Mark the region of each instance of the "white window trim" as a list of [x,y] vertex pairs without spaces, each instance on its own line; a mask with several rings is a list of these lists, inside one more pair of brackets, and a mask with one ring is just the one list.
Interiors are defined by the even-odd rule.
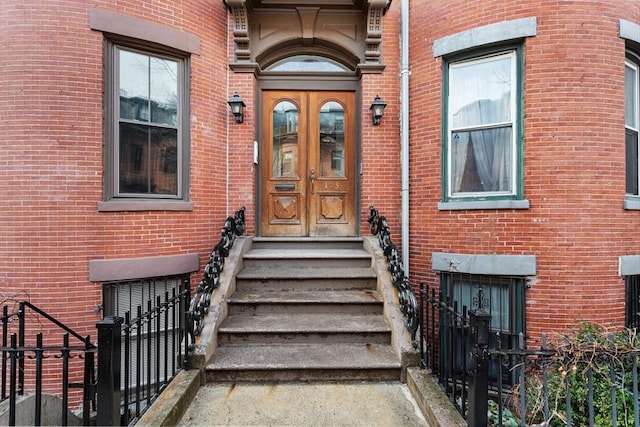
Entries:
[[[625,67],[629,67],[636,71],[636,92],[634,96],[635,109],[634,107],[635,114],[634,121],[637,127],[628,126],[625,119],[625,130],[630,129],[638,134],[638,145],[639,143],[638,152],[640,156],[640,61],[637,63],[627,59],[625,62]],[[640,210],[640,194],[625,194],[624,209],[629,210]],[[638,174],[639,185],[640,187],[640,172]]]
[[[453,68],[460,66],[465,66],[474,63],[480,64],[501,57],[506,57],[510,58],[510,66],[511,78],[510,89],[511,93],[510,102],[510,111],[511,121],[502,123],[493,123],[485,125],[469,126],[465,126],[454,129],[451,125],[453,122],[453,114],[450,99],[447,100],[447,140],[446,144],[447,148],[447,198],[449,202],[457,199],[490,197],[499,196],[513,196],[517,195],[518,183],[518,169],[517,160],[518,156],[517,103],[516,97],[518,92],[517,54],[515,50],[511,50],[490,55],[459,61],[449,63],[447,72],[449,73],[448,84],[451,87],[451,72]],[[511,127],[511,187],[510,191],[464,192],[453,193],[452,186],[452,157],[451,136],[454,131],[469,131],[487,129],[495,129],[502,127]]]
[[[630,43],[640,44],[640,24],[623,19],[619,19],[619,37]],[[623,203],[623,209],[628,210],[640,210],[640,195],[634,195],[626,194]],[[625,64],[630,63],[626,59]],[[638,98],[640,98],[639,94]]]

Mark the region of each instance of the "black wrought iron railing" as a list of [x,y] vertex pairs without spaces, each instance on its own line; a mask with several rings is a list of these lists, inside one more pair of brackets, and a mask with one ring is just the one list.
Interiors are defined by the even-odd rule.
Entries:
[[470,342],[470,322],[467,307],[460,308],[455,300],[452,304],[433,288],[429,293],[421,282],[420,291],[421,323],[419,341],[421,367],[430,369],[451,401],[462,414],[466,414],[468,405],[469,359],[467,355],[471,347]]
[[225,264],[225,260],[228,256],[233,245],[237,237],[242,235],[245,230],[245,209],[243,206],[240,210],[236,211],[233,217],[229,216],[225,221],[223,228],[221,230],[221,240],[215,245],[205,266],[203,277],[197,286],[195,290],[189,306],[188,315],[188,323],[190,342],[191,345],[195,344],[195,337],[201,333],[204,326],[204,320],[209,311],[212,293],[220,286],[220,278]]
[[[188,357],[188,346],[183,346],[187,333],[187,309],[190,299],[190,282],[188,274],[174,278],[145,279],[147,286],[136,283],[137,287],[162,288],[166,289],[156,295],[146,292],[147,298],[125,312],[123,317],[109,316],[98,323],[99,344],[98,425],[129,425],[135,423],[157,398],[176,375],[185,368]],[[119,283],[118,287],[127,288],[126,284]],[[111,408],[120,408],[114,414]],[[124,289],[119,292],[129,296]]]
[[400,309],[405,317],[405,326],[410,333],[415,346],[417,346],[416,334],[419,326],[419,310],[415,293],[404,270],[401,257],[395,245],[391,239],[391,232],[385,216],[380,216],[378,211],[372,206],[370,206],[370,214],[367,221],[370,223],[370,230],[372,234],[377,236],[379,242],[387,261],[387,267],[391,275],[392,284],[398,291]]
[[421,314],[420,339],[421,366],[429,368],[453,404],[466,419],[469,426],[535,426],[582,426],[587,425],[640,426],[640,398],[638,382],[638,359],[640,355],[640,339],[635,329],[625,328],[611,333],[597,325],[582,322],[578,328],[551,341],[545,333],[541,335],[540,346],[528,349],[524,333],[518,333],[515,341],[511,335],[491,331],[492,315],[482,309],[468,310],[464,307],[460,308],[432,289],[428,291],[421,285],[420,298]]
[[[82,405],[83,425],[89,425],[91,410],[96,408],[96,369],[95,360],[96,346],[91,343],[90,335],[83,337],[42,310],[29,302],[23,301],[16,304],[17,311],[11,312],[8,305],[3,305],[1,318],[2,330],[2,346],[1,401],[9,401],[8,425],[16,425],[16,403],[19,396],[33,394],[35,402],[33,420],[35,425],[41,425],[43,418],[43,393],[57,394],[61,400],[59,416],[55,418],[63,425],[67,425],[70,408],[70,394],[73,389],[81,389],[81,402],[75,402]],[[29,330],[34,330],[33,325],[37,324],[43,329],[46,321],[61,332],[55,339],[52,332],[48,332],[45,340],[42,331],[28,336]],[[25,322],[29,319],[29,329]]]

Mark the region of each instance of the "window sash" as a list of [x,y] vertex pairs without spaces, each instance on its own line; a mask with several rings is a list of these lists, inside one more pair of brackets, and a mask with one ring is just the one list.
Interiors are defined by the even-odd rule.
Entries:
[[[162,55],[113,45],[113,58],[111,70],[113,80],[111,97],[113,122],[112,127],[111,197],[123,198],[168,199],[184,199],[184,142],[183,133],[186,63],[185,59]],[[123,76],[121,55],[133,55],[146,60],[147,64],[139,64],[140,70],[132,72],[138,79],[132,83],[131,76]],[[124,98],[121,90],[123,85],[134,92],[130,98]],[[162,95],[171,96],[170,100],[159,101]],[[175,108],[169,104],[175,102]],[[125,78],[130,80],[123,84]],[[167,76],[174,78],[172,82]]]
[[[515,196],[519,193],[518,154],[517,142],[519,137],[518,108],[517,101],[518,97],[519,79],[517,67],[517,52],[513,50],[493,55],[450,63],[448,67],[446,84],[447,96],[447,105],[446,160],[447,173],[446,178],[447,198],[470,198],[498,196]],[[482,71],[495,71],[499,69],[503,73],[501,77],[495,77],[501,73],[495,72],[487,80],[496,80],[484,86],[473,80],[483,72],[473,73],[475,67]],[[479,89],[474,96],[468,99],[469,87],[485,86],[490,89]],[[502,96],[495,98],[495,93],[502,89]],[[469,142],[474,134],[478,137],[474,143]],[[495,70],[491,68],[492,63],[498,64]],[[493,92],[494,99],[487,99]]]
[[637,195],[639,194],[640,179],[639,172],[639,146],[638,133],[628,128],[627,128],[625,132],[626,160],[626,194]]
[[640,66],[632,61],[628,59],[625,63],[625,126],[628,128],[638,132],[640,125]]
[[626,157],[626,194],[639,195],[640,177],[638,166],[640,161],[639,159],[640,151],[639,143],[640,111],[640,66],[636,63],[630,60],[625,60],[625,135]]

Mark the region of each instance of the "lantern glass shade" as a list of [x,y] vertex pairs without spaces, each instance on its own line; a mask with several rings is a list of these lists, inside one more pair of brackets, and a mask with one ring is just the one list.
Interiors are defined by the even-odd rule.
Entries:
[[243,109],[246,105],[240,97],[236,91],[231,99],[228,100],[228,103],[235,118],[237,123],[243,123]]
[[379,125],[382,117],[384,113],[384,110],[387,104],[377,95],[374,100],[370,107],[372,114],[373,125]]

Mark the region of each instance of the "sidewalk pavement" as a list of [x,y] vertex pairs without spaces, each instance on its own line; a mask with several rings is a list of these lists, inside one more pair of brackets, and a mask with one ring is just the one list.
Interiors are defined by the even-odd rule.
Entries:
[[194,398],[179,422],[177,426],[359,426],[376,427],[429,426],[407,385],[397,382],[348,382],[346,383],[285,383],[263,384],[246,383],[232,384],[208,384],[199,388]]
[[181,371],[137,422],[135,427],[184,426],[323,426],[414,427],[464,427],[468,425],[441,389],[428,370],[411,367],[407,369],[406,384],[400,382],[270,383],[246,383],[230,384],[212,383],[201,385],[201,372],[197,370]]

